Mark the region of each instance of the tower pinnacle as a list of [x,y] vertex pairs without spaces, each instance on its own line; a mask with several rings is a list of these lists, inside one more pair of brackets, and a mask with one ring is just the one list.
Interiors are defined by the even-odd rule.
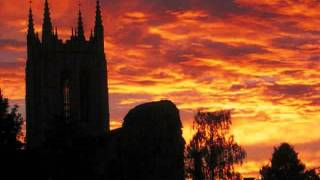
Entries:
[[104,29],[102,21],[102,17],[100,7],[100,1],[98,0],[96,2],[96,14],[95,18],[94,35],[94,41],[95,41],[99,52],[104,52]]
[[45,0],[44,15],[43,25],[42,30],[42,41],[45,42],[52,37],[53,33],[52,32],[52,24],[50,16],[50,12],[48,0]]
[[79,0],[79,5],[78,20],[78,25],[77,29],[78,35],[78,39],[83,40],[85,40],[84,31],[82,17],[81,8],[81,4]]
[[35,33],[34,26],[33,18],[32,7],[32,2],[31,0],[29,1],[30,5],[29,12],[28,27],[28,37],[34,37]]
[[95,24],[94,30],[95,36],[99,38],[103,37],[103,28],[102,19],[100,7],[100,3],[99,0],[97,0],[96,3],[96,9]]

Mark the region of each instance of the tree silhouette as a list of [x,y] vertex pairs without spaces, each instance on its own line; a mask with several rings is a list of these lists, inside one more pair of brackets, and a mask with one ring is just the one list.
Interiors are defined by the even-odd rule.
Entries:
[[20,149],[22,147],[22,143],[18,140],[17,141],[17,136],[19,135],[21,131],[22,119],[21,115],[17,112],[18,110],[18,106],[16,105],[10,109],[8,99],[3,97],[2,93],[0,88],[0,150],[3,151],[9,152],[13,152]]
[[318,175],[315,169],[310,169],[312,170],[307,170],[305,173],[305,180],[320,180],[319,173]]
[[233,136],[229,132],[231,124],[231,111],[227,110],[222,111],[212,112],[203,112],[199,111],[195,116],[194,124],[194,128],[196,132],[187,148],[186,161],[187,168],[186,169],[188,176],[195,180],[199,180],[208,179],[212,180],[215,179],[229,179],[240,175],[234,172],[234,164],[241,164],[246,156],[246,153],[242,147],[236,143]]
[[22,120],[21,116],[18,112],[18,106],[14,106],[10,108],[8,99],[3,96],[0,88],[0,156],[1,162],[0,175],[0,179],[21,179],[22,174],[25,172],[23,168],[20,168],[24,165],[23,162],[24,157],[22,153],[22,144],[17,138],[21,131]]
[[186,160],[187,158],[186,167],[186,173],[190,175],[188,176],[191,176],[193,180],[204,180],[204,160],[203,158],[204,154],[204,150],[202,140],[202,136],[200,132],[198,132],[200,131],[196,132],[191,141],[187,147],[187,151]]
[[298,158],[298,153],[296,152],[292,146],[287,143],[282,143],[280,146],[275,148],[272,157],[271,161],[271,165],[267,165],[263,167],[260,171],[261,177],[262,175],[262,180],[318,180],[319,178],[316,174],[314,170],[305,171],[305,166]]

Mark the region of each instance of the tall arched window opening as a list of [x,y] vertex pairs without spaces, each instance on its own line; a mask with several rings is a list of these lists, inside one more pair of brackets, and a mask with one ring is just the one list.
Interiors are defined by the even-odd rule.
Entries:
[[66,79],[63,84],[63,93],[64,109],[64,117],[67,122],[68,120],[69,122],[70,118],[71,112],[70,114],[71,109],[71,105],[70,90],[70,81],[67,79]]

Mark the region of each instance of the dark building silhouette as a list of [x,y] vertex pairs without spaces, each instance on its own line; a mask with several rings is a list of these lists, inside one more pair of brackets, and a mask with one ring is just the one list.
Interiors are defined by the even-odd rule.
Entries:
[[[81,12],[79,9],[77,29],[73,30],[71,38],[65,41],[59,39],[57,29],[55,32],[51,21],[48,1],[45,0],[44,17],[42,31],[42,38],[35,32],[32,11],[30,6],[27,40],[28,56],[26,67],[26,72],[27,150],[29,154],[25,161],[29,164],[28,169],[31,179],[58,179],[98,179],[127,180],[131,179],[148,180],[184,180],[184,148],[185,142],[182,136],[182,126],[178,110],[172,102],[168,101],[153,102],[140,105],[131,110],[124,119],[123,127],[115,130],[109,131],[109,112],[106,64],[104,49],[104,31],[99,1],[97,0],[94,30],[88,40],[85,38]],[[33,175],[35,169],[40,171]]]
[[54,116],[60,116],[68,124],[77,124],[83,134],[95,136],[105,134],[109,129],[109,112],[107,79],[106,64],[104,49],[104,30],[99,2],[97,0],[94,31],[91,34],[90,38],[86,40],[82,20],[82,15],[79,8],[77,29],[73,30],[70,39],[64,42],[59,38],[57,30],[54,31],[53,25],[51,21],[48,1],[45,0],[44,16],[42,28],[42,37],[40,41],[39,34],[35,32],[32,11],[30,6],[27,40],[27,47],[26,82],[26,103],[27,147],[32,148],[39,147],[45,140],[45,133]]
[[179,114],[179,111],[171,101],[160,101],[158,102],[153,102],[140,105],[129,111],[124,120],[122,128],[111,131],[107,162],[106,170],[108,179],[119,180],[139,179],[144,180],[184,180],[184,150],[185,142],[182,136],[182,126]]

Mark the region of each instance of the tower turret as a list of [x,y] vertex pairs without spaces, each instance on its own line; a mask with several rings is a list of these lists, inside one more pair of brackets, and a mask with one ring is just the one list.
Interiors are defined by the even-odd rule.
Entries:
[[78,19],[78,23],[77,32],[78,32],[77,36],[78,34],[77,38],[82,41],[83,41],[85,40],[84,31],[82,17],[81,9],[81,5],[79,2],[79,6]]
[[97,41],[100,46],[101,44],[102,51],[104,48],[104,29],[102,21],[101,11],[100,8],[100,4],[99,0],[97,0],[96,3],[96,14],[95,19],[94,36],[95,40]]
[[74,28],[72,26],[71,31],[71,39],[74,39]]
[[28,24],[28,31],[27,38],[29,43],[30,40],[34,40],[35,36],[34,24],[33,19],[32,7],[31,5],[32,1],[30,1],[29,15]]
[[33,52],[36,45],[37,40],[38,40],[36,35],[35,32],[33,19],[32,6],[32,1],[30,0],[29,16],[28,20],[28,24],[27,41],[27,48],[28,54],[27,52],[28,59],[28,63],[30,63],[32,61],[34,52]]
[[47,43],[53,36],[52,24],[50,16],[50,12],[48,0],[45,0],[44,15],[42,30],[42,41],[43,43]]
[[60,38],[58,36],[58,29],[59,28],[55,27],[55,34],[54,34],[56,39]]
[[93,32],[91,28],[90,35],[90,41],[94,39]]

